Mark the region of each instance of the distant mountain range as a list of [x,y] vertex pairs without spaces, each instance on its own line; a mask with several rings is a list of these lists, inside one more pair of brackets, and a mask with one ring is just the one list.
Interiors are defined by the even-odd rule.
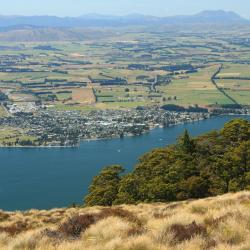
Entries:
[[203,26],[211,27],[218,26],[228,26],[231,30],[231,26],[244,25],[250,25],[250,21],[233,12],[220,11],[204,11],[195,15],[183,16],[161,17],[148,16],[136,14],[125,16],[113,16],[94,14],[90,14],[77,17],[67,17],[43,16],[0,16],[0,42],[11,42],[42,41],[46,42],[51,41],[79,41],[91,39],[97,39],[115,36],[117,35],[117,27],[121,32],[124,28],[131,27],[135,27],[150,30],[154,30],[159,27],[160,29],[165,26],[175,30],[180,26],[181,29],[186,26],[191,27],[201,26],[202,30],[207,30]]
[[238,24],[250,24],[250,20],[248,20],[233,12],[229,12],[221,10],[216,11],[204,11],[195,15],[189,15],[166,17],[159,17],[149,16],[137,14],[125,16],[113,16],[93,14],[84,15],[79,17],[67,17],[45,16],[0,16],[0,27],[3,28],[9,27],[16,28],[31,26],[34,27],[62,27],[66,28],[79,27],[109,27],[143,25],[175,25],[208,24],[221,24],[225,25]]

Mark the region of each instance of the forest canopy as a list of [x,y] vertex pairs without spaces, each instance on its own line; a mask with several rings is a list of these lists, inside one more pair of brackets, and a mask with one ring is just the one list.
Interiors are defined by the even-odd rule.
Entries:
[[92,206],[96,205],[109,206],[119,204],[134,204],[142,202],[164,202],[206,197],[219,195],[224,193],[250,189],[250,122],[242,119],[235,119],[223,125],[225,126],[219,131],[213,131],[195,138],[192,138],[187,131],[180,137],[175,145],[171,145],[165,148],[158,148],[142,156],[132,172],[125,174],[122,166],[110,166],[103,169],[98,176],[95,176],[89,188],[89,194],[84,198],[85,206]]

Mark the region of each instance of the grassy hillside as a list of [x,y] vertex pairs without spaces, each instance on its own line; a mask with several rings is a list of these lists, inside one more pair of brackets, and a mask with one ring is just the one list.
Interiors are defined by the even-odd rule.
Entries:
[[75,250],[85,249],[92,250],[123,250],[127,249],[134,250],[139,250],[196,249],[233,249],[246,250],[250,248],[250,191],[246,191],[237,193],[199,200],[190,200],[182,202],[115,206],[111,208],[94,207],[90,208],[79,208],[57,209],[46,211],[33,210],[25,212],[0,212],[0,249],[18,249]]

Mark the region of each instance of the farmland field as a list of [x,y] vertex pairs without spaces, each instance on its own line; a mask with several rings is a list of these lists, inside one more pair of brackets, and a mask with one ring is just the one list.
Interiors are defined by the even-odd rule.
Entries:
[[[4,49],[0,51],[0,90],[14,103],[41,102],[51,108],[63,110],[123,109],[140,106],[172,104],[187,106],[197,105],[206,107],[216,105],[234,104],[233,98],[239,105],[250,105],[250,57],[247,42],[250,29],[245,27],[230,30],[221,28],[217,31],[206,31],[199,30],[191,31],[159,29],[155,31],[141,29],[136,33],[128,29],[122,29],[117,36],[115,32],[108,36],[104,35],[98,40],[88,39],[77,42],[64,42],[60,41],[50,42],[13,42],[0,44]],[[215,78],[217,86],[212,82],[212,78],[219,68],[222,68]]]
[[72,101],[75,102],[82,104],[91,104],[95,103],[95,96],[92,88],[77,88],[79,89],[74,89],[72,93]]
[[32,144],[33,140],[34,142],[36,138],[31,136],[25,135],[25,131],[20,129],[8,127],[3,127],[3,125],[0,129],[0,145],[3,146],[7,146],[13,143],[15,144],[15,143],[20,145],[20,141],[21,143],[24,142],[31,141]]
[[8,115],[4,107],[2,106],[0,106],[0,117],[4,117]]

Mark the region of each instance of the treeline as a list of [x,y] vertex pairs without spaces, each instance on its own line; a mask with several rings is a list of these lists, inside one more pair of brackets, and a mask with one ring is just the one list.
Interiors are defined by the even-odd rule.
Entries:
[[190,106],[187,108],[185,108],[185,107],[173,104],[165,104],[167,105],[163,105],[161,108],[168,111],[181,112],[195,112],[208,113],[208,109],[197,106],[199,105],[194,106]]
[[36,50],[40,50],[55,51],[63,51],[61,50],[56,48],[50,45],[40,45],[32,48]]
[[209,111],[214,115],[237,114],[243,114],[247,115],[250,107],[249,105],[245,105],[240,107],[236,104],[223,104],[221,105],[211,105],[212,108],[213,109]]
[[93,79],[93,78],[89,76],[89,80],[90,79],[92,83],[99,83],[101,85],[125,85],[127,84],[127,80],[122,78],[117,78],[119,77],[108,79]]
[[190,73],[193,73],[198,71],[190,64],[182,64],[180,65],[172,65],[164,66],[160,67],[161,70],[170,71],[170,72],[179,71],[190,71]]
[[108,206],[118,204],[134,204],[144,202],[163,202],[208,197],[246,189],[250,189],[250,121],[240,119],[236,119],[224,125],[223,129],[219,131],[212,131],[196,138],[191,138],[187,131],[181,136],[176,144],[163,148],[153,150],[142,157],[132,172],[124,175],[124,169],[120,166],[112,166],[104,168],[99,175],[94,178],[89,188],[89,193],[84,199],[85,205],[90,206],[97,205]]
[[[49,79],[45,78],[43,82],[42,81],[40,82],[11,82],[20,84],[24,87],[26,88],[27,87],[33,89],[41,89],[51,87],[55,88],[62,87],[86,87],[88,83],[84,82],[78,82],[68,81],[65,79]],[[7,81],[7,83],[12,83],[9,81]]]
[[217,77],[213,79],[220,80],[250,80],[250,77],[237,77],[227,76],[229,77],[225,76],[221,77],[219,76],[215,76]]
[[214,85],[217,89],[217,90],[221,92],[221,94],[222,94],[229,99],[236,105],[237,105],[239,109],[242,108],[240,104],[232,97],[226,92],[225,91],[222,87],[221,89],[216,82],[216,79],[217,77],[220,73],[223,68],[223,64],[222,63],[216,72],[215,72],[211,78],[211,80]]
[[44,72],[42,71],[34,71],[33,69],[27,68],[22,68],[6,67],[1,67],[0,70],[0,72],[9,73],[20,73],[35,72]]

